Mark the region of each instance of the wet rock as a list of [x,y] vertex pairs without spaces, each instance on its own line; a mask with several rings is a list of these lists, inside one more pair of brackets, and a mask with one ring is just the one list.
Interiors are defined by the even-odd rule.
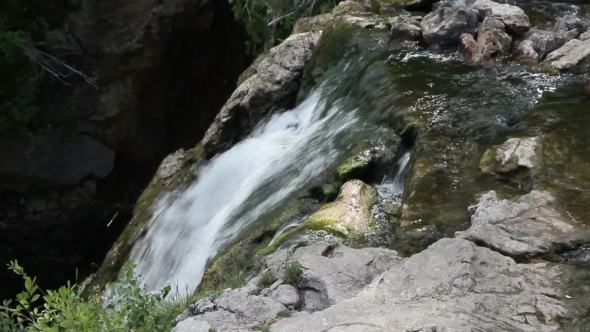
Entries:
[[300,299],[297,288],[291,285],[284,284],[278,286],[272,293],[271,298],[277,302],[281,303],[286,307],[290,309],[294,309],[300,305]]
[[506,173],[516,171],[522,167],[530,169],[536,168],[540,166],[540,152],[542,147],[542,143],[541,139],[537,137],[531,138],[513,138],[508,140],[503,144],[486,151],[480,162],[480,169],[485,173]]
[[257,68],[250,69],[253,74],[236,89],[207,131],[203,140],[203,148],[206,156],[210,157],[226,148],[229,144],[234,143],[249,133],[259,120],[277,110],[293,106],[298,92],[303,72],[303,68],[311,56],[313,47],[321,35],[321,31],[315,31],[292,35],[279,45],[270,50],[258,64]]
[[350,14],[355,13],[366,12],[371,10],[370,5],[367,7],[363,2],[362,4],[360,1],[346,0],[342,1],[333,9],[332,14],[336,16],[339,15]]
[[443,3],[434,11],[425,16],[421,23],[421,27],[423,32],[423,39],[428,44],[438,44],[444,46],[454,46],[459,43],[460,37],[463,33],[475,34],[476,29],[478,22],[478,12],[473,9],[457,3]]
[[420,40],[422,36],[422,30],[420,26],[420,22],[413,17],[406,15],[401,15],[395,17],[389,22],[391,26],[391,39],[397,39],[415,41]]
[[538,53],[534,50],[533,46],[533,42],[530,40],[525,40],[514,44],[513,53],[518,60],[529,61],[533,63],[537,63],[539,61],[539,57]]
[[530,31],[525,34],[522,40],[531,40],[533,48],[538,55],[540,60],[544,60],[548,54],[558,49],[564,45],[567,40],[562,34],[554,32],[535,29],[531,29]]
[[512,259],[462,239],[442,239],[423,252],[413,256],[396,265],[377,278],[366,288],[353,298],[340,302],[322,311],[311,314],[302,313],[293,317],[281,319],[271,326],[271,331],[282,332],[309,331],[472,331],[514,331],[537,332],[555,331],[559,329],[558,318],[569,315],[560,283],[564,271],[547,264],[524,265],[515,263]]
[[553,67],[559,70],[574,70],[572,69],[584,70],[590,67],[590,40],[585,40],[583,41],[574,39],[567,42],[564,46],[549,54],[546,59]]
[[506,33],[504,23],[499,19],[491,17],[486,17],[479,28],[477,42],[476,46],[473,52],[473,61],[476,62],[495,60],[509,54],[511,49],[512,37]]
[[531,27],[531,25],[528,17],[521,8],[507,4],[501,4],[488,0],[477,0],[473,5],[474,9],[478,10],[480,15],[484,18],[491,17],[499,19],[504,23],[508,31],[514,34],[522,34],[528,31]]
[[470,57],[472,57],[475,49],[477,45],[477,43],[473,35],[467,33],[463,33],[460,37],[459,47],[461,51],[462,52],[466,54]]
[[371,207],[376,201],[376,190],[372,187],[359,180],[353,180],[344,184],[341,190],[338,198],[335,202],[326,204],[321,210],[313,214],[303,223],[302,227],[306,229],[319,230],[324,230],[339,236],[350,238],[365,232],[375,223],[371,213]]
[[585,234],[569,223],[553,206],[554,198],[550,193],[534,190],[529,194],[522,196],[515,202],[499,199],[495,191],[491,191],[482,195],[471,219],[472,226],[465,232],[457,232],[457,236],[478,243],[484,244],[485,246],[514,257],[531,257],[548,253],[557,248],[569,248]]
[[565,34],[569,31],[575,30],[578,35],[586,32],[590,27],[590,22],[584,19],[581,19],[573,15],[566,15],[557,19],[553,28],[554,32]]

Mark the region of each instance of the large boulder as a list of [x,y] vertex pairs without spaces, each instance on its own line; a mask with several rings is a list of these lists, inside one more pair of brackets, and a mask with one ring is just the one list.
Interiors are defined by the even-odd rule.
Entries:
[[584,70],[590,67],[590,40],[580,41],[582,40],[573,39],[568,42],[562,47],[549,54],[545,60],[553,67],[559,70]]
[[478,11],[463,5],[455,3],[442,3],[435,11],[430,13],[424,17],[421,23],[421,27],[423,32],[423,39],[428,44],[438,44],[444,46],[454,46],[459,43],[460,37],[463,33],[475,34],[478,23]]
[[401,15],[395,17],[389,21],[391,28],[391,39],[396,39],[404,40],[417,41],[422,38],[422,30],[420,26],[420,22],[414,17],[407,15]]
[[499,59],[510,53],[512,38],[505,31],[505,24],[499,19],[491,17],[486,17],[479,28],[477,36],[477,43],[473,52],[473,62],[479,62]]
[[295,102],[303,74],[303,68],[311,56],[313,47],[322,34],[320,30],[292,35],[278,46],[270,50],[261,60],[255,62],[255,68],[250,68],[250,77],[246,80],[236,89],[205,134],[203,141],[204,154],[209,157],[221,151],[247,135],[261,119],[275,111],[293,106]]
[[559,212],[554,205],[554,198],[550,193],[534,190],[532,192],[521,197],[515,202],[499,198],[495,191],[491,191],[482,195],[471,219],[472,226],[466,231],[457,233],[457,236],[479,243],[498,251],[517,258],[531,257],[549,253],[556,249],[571,248],[587,234],[571,224]]
[[547,55],[563,46],[567,40],[562,34],[554,32],[535,29],[532,29],[524,35],[521,41],[530,40],[532,44],[532,47],[538,55],[540,60],[544,60],[547,56]]
[[565,34],[571,31],[575,31],[577,35],[581,35],[590,29],[590,21],[577,17],[573,15],[566,15],[557,19],[553,28],[553,31],[558,33]]
[[522,34],[528,31],[531,27],[531,25],[528,17],[521,8],[507,4],[502,4],[489,0],[476,0],[472,7],[477,10],[482,17],[493,17],[502,20],[509,32],[513,34]]

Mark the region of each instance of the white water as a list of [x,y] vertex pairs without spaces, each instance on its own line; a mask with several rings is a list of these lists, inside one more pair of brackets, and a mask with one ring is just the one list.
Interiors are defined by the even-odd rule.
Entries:
[[410,152],[408,151],[397,161],[396,168],[397,169],[395,175],[390,179],[385,179],[380,185],[376,186],[380,197],[385,199],[385,201],[400,202],[403,194],[405,179],[406,181],[406,176],[409,171],[410,162],[411,156]]
[[354,111],[343,111],[339,101],[327,108],[321,100],[321,93],[315,92],[297,108],[272,117],[269,122],[256,128],[252,136],[217,157],[198,172],[196,182],[176,198],[162,199],[156,207],[157,211],[148,228],[147,234],[132,250],[132,261],[138,264],[137,273],[149,290],[158,290],[167,285],[176,285],[181,291],[193,291],[199,285],[208,261],[231,242],[248,227],[256,227],[256,223],[263,214],[309,183],[323,171],[335,163],[342,154],[347,152],[355,132],[363,131]]

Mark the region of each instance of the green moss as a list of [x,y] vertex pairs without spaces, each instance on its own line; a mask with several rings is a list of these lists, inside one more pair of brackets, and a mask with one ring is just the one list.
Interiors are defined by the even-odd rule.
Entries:
[[363,177],[362,175],[367,172],[370,167],[370,158],[365,156],[361,153],[354,156],[350,158],[337,168],[336,172],[339,179],[343,182],[352,179],[358,179]]

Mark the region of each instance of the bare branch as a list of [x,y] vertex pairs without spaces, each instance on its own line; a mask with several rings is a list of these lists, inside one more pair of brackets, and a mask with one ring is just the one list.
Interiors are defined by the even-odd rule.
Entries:
[[95,78],[88,77],[87,75],[71,66],[59,59],[37,48],[33,44],[29,43],[24,48],[24,52],[32,62],[36,63],[51,75],[66,85],[70,85],[64,79],[69,77],[74,74],[75,74],[81,77],[89,84],[98,89]]

